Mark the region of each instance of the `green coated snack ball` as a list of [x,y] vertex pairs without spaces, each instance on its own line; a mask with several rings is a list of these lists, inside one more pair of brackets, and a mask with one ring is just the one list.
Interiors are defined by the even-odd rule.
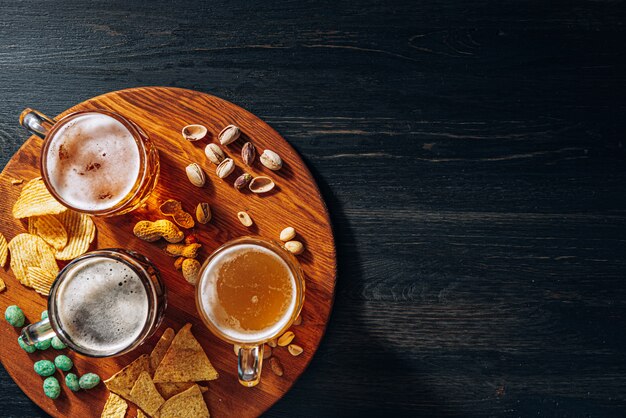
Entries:
[[19,337],[18,338],[18,343],[21,348],[28,353],[32,353],[36,351],[36,347],[33,345],[27,345],[23,340],[21,336]]
[[7,307],[5,311],[5,318],[7,322],[11,325],[15,327],[22,327],[25,322],[25,317],[23,311],[16,305],[12,305]]
[[55,364],[48,360],[41,360],[34,363],[34,371],[39,375],[45,377],[53,375],[55,371]]
[[81,376],[79,380],[79,384],[80,388],[85,389],[91,389],[98,385],[100,381],[100,377],[96,374],[92,373],[88,373],[82,376]]
[[41,314],[41,318],[42,320],[48,318],[48,310],[43,310]]
[[67,345],[62,342],[56,335],[55,337],[53,337],[51,341],[51,345],[54,349],[59,350],[61,350],[67,348]]
[[51,340],[49,339],[47,340],[46,340],[35,343],[35,347],[39,350],[43,351],[48,349],[51,345]]
[[55,377],[49,377],[44,380],[43,385],[44,392],[46,396],[52,399],[58,398],[61,392],[60,385],[58,381]]
[[60,355],[56,357],[54,361],[54,365],[60,370],[64,371],[68,371],[73,367],[73,363],[71,359],[65,355]]
[[79,380],[76,374],[72,373],[68,373],[65,378],[65,382],[67,387],[71,390],[75,392],[76,392],[80,390]]

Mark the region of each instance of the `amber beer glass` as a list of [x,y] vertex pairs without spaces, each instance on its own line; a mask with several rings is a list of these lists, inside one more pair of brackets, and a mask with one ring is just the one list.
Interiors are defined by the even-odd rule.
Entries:
[[41,175],[47,188],[54,197],[65,206],[75,211],[98,216],[110,216],[124,214],[137,208],[146,200],[156,185],[159,172],[159,160],[158,151],[146,134],[139,126],[120,115],[106,110],[78,111],[56,121],[37,111],[25,109],[20,116],[20,123],[31,133],[44,139],[40,161]]
[[241,384],[248,387],[255,386],[260,380],[263,356],[263,344],[287,331],[299,314],[304,301],[305,285],[303,273],[295,257],[276,242],[258,237],[242,237],[229,242],[217,249],[204,263],[196,289],[196,300],[198,312],[209,330],[222,340],[239,346],[238,355],[238,376]]

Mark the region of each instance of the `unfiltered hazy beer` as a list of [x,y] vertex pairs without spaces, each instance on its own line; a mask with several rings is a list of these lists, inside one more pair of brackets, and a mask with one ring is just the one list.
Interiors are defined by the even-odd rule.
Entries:
[[103,353],[118,352],[131,345],[137,340],[148,321],[149,309],[149,296],[142,281],[136,272],[123,262],[103,257],[95,257],[85,259],[73,267],[56,290],[56,318],[59,326],[73,343],[91,353]]
[[212,258],[203,271],[203,276],[200,282],[199,296],[202,310],[208,319],[229,339],[242,342],[258,342],[271,338],[289,322],[296,306],[296,289],[295,278],[288,265],[278,254],[262,246],[251,244],[242,244],[228,248]]
[[46,138],[49,142],[45,159],[46,176],[49,184],[59,197],[68,205],[78,210],[87,211],[97,211],[113,207],[121,202],[133,189],[139,178],[141,166],[140,149],[134,136],[121,122],[103,113],[89,112],[78,115],[52,133],[52,137]]

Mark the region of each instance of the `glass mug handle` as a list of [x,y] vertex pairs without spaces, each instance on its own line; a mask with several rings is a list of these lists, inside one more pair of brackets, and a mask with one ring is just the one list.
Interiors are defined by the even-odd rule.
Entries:
[[53,118],[50,118],[44,114],[35,110],[27,108],[21,112],[19,119],[20,125],[32,134],[44,139],[47,134],[56,122]]
[[241,384],[248,387],[256,386],[260,382],[263,356],[263,343],[262,345],[247,347],[240,347],[238,353],[238,377]]
[[23,329],[21,335],[23,342],[27,345],[33,345],[39,342],[47,340],[55,336],[56,334],[53,329],[48,318],[46,318],[36,323],[32,324],[28,326]]

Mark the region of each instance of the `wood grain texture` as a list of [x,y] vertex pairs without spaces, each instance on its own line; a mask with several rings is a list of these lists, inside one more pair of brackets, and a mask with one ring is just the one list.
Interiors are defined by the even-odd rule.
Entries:
[[[136,88],[106,94],[76,105],[61,115],[81,110],[105,109],[123,115],[142,128],[159,151],[161,167],[158,184],[145,206],[129,214],[110,218],[94,218],[98,232],[93,248],[123,248],[139,252],[153,261],[160,271],[168,292],[164,324],[151,342],[126,355],[109,359],[92,359],[70,353],[78,373],[94,372],[106,379],[139,355],[149,351],[167,325],[177,330],[189,321],[194,325],[193,331],[220,374],[220,379],[208,383],[210,390],[205,397],[213,416],[258,416],[284,394],[304,370],[314,355],[327,323],[334,295],[336,264],[334,242],[326,208],[315,183],[301,159],[279,134],[255,116],[230,103],[207,94],[177,88]],[[163,219],[158,210],[161,203],[170,198],[179,199],[187,211],[193,213],[198,202],[210,202],[213,216],[209,225],[199,225],[188,231],[197,235],[203,247],[198,259],[202,260],[223,243],[240,236],[254,234],[276,239],[285,226],[294,226],[307,249],[298,259],[306,276],[306,293],[301,326],[294,327],[298,344],[305,348],[302,355],[293,358],[284,347],[273,351],[285,368],[284,377],[277,377],[266,365],[260,384],[254,388],[245,388],[238,383],[236,361],[231,345],[220,341],[205,328],[196,312],[195,291],[173,267],[174,259],[163,252],[164,243],[148,243],[133,237],[132,228],[137,221]],[[102,409],[108,393],[103,384],[94,390],[75,394],[64,387],[64,395],[54,401],[45,397],[41,388],[41,378],[32,371],[32,364],[39,359],[54,359],[55,349],[30,355],[17,347],[16,329],[2,321],[0,335],[5,344],[0,345],[0,359],[8,372],[31,399],[53,416],[91,416]],[[5,197],[0,203],[0,217],[3,221],[2,233],[9,239],[24,231],[24,223],[11,217],[11,208],[22,186],[11,185],[11,179],[30,179],[39,175],[38,164],[42,141],[32,136],[8,163],[0,176],[0,193]],[[218,179],[214,166],[204,155],[204,148],[209,141],[217,141],[217,135],[227,124],[235,124],[242,129],[242,139],[222,149],[237,162],[238,169],[226,179]],[[13,304],[21,307],[30,321],[35,322],[48,301],[20,284],[10,272],[1,273],[9,289],[0,296],[0,311]],[[244,141],[251,141],[260,149],[272,149],[283,158],[283,169],[273,173],[257,161],[249,168],[241,162],[240,150]],[[270,175],[277,184],[275,191],[261,195],[235,189],[231,184],[244,168],[253,175]],[[203,123],[210,131],[206,140],[194,142],[183,141],[180,131],[189,123]],[[207,184],[201,189],[188,182],[184,168],[191,162],[198,162],[207,172]],[[241,210],[247,211],[256,222],[249,229],[241,225],[236,214]]]
[[[266,121],[292,144],[310,167],[329,208],[337,242],[338,274],[336,299],[327,332],[310,366],[287,394],[265,414],[272,417],[389,416],[623,417],[626,413],[626,280],[626,152],[624,147],[626,99],[625,6],[623,1],[448,0],[272,1],[90,1],[56,2],[0,0],[3,16],[0,28],[0,156],[5,164],[26,138],[16,119],[25,105],[55,114],[76,103],[108,91],[143,85],[179,86],[208,92],[240,105]],[[0,402],[7,417],[46,417],[6,375],[0,375]]]

